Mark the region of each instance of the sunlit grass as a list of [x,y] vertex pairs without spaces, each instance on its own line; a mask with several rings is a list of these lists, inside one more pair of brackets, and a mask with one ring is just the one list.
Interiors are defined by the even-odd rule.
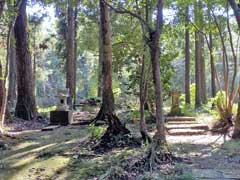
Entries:
[[38,112],[41,113],[47,113],[51,111],[53,111],[57,109],[57,106],[52,106],[50,107],[37,107]]

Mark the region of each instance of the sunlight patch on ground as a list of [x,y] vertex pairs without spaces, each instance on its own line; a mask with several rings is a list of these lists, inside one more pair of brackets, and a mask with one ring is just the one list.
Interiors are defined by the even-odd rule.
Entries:
[[15,172],[13,176],[8,179],[11,180],[17,180],[36,179],[40,177],[43,179],[50,178],[57,176],[58,173],[65,167],[66,167],[69,161],[69,158],[67,158],[60,156],[54,156],[54,157],[44,160],[35,160],[34,163],[30,163],[20,170],[16,172]]
[[24,152],[15,154],[5,159],[6,160],[18,159],[19,158],[28,156],[28,154],[33,154],[39,152],[43,150],[51,147],[55,145],[55,143],[51,144],[50,144],[35,148],[31,150],[25,151]]

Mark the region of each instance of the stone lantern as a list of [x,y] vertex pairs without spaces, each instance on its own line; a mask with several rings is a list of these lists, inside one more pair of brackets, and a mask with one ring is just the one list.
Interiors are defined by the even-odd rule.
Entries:
[[65,93],[60,93],[58,97],[59,98],[59,102],[57,110],[65,110],[65,111],[69,110],[68,99],[70,97],[68,93],[64,94]]
[[73,117],[73,113],[69,108],[68,100],[70,97],[69,93],[69,89],[67,89],[58,94],[59,101],[57,109],[55,111],[51,111],[50,114],[50,124],[53,125],[67,125],[72,122]]

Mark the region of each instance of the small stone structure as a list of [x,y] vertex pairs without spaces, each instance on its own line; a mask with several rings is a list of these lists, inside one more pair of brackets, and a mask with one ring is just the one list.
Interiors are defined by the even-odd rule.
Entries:
[[68,103],[68,99],[70,98],[69,91],[69,89],[67,89],[59,93],[59,103],[57,109],[55,111],[51,111],[50,114],[50,125],[62,125],[66,126],[67,125],[71,122],[72,122],[73,117],[73,113],[70,109],[70,107]]
[[59,96],[59,104],[57,108],[57,110],[65,110],[63,111],[69,110],[69,106],[67,100],[68,102],[68,99],[69,95],[67,94],[60,93]]
[[167,115],[172,116],[178,116],[182,115],[181,110],[179,106],[179,101],[180,95],[181,95],[179,91],[172,91],[171,93],[172,99],[172,103],[170,113]]

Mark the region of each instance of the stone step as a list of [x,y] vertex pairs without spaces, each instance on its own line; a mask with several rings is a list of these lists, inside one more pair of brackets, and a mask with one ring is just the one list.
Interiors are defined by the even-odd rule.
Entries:
[[184,135],[182,136],[187,135],[185,136],[190,135],[202,135],[207,133],[207,132],[206,130],[192,129],[172,129],[167,131],[169,135],[175,136],[179,136]]
[[189,125],[193,124],[191,125],[198,124],[198,122],[196,121],[170,121],[165,124],[170,125],[179,125],[183,124],[184,126],[184,124],[188,125],[189,123]]
[[209,127],[205,124],[175,124],[171,125],[167,124],[166,126],[167,130],[176,129],[192,129],[205,130],[209,130]]
[[173,121],[196,121],[196,118],[194,117],[190,117],[182,116],[184,117],[178,116],[174,117],[166,117],[166,121],[165,119],[166,122]]

